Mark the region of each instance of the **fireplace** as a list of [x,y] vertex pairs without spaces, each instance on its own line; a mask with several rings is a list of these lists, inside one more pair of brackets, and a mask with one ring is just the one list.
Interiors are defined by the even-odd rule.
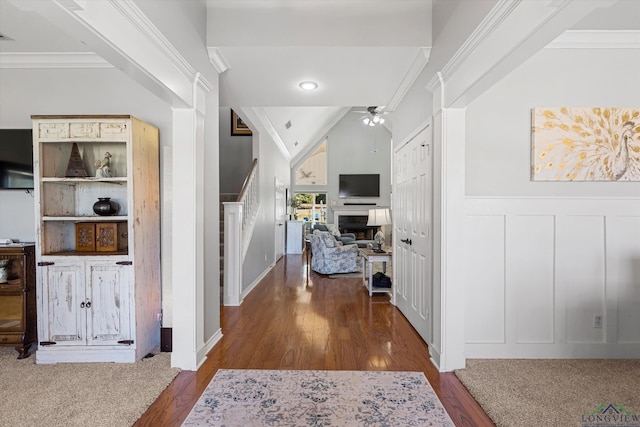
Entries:
[[368,215],[345,215],[343,214],[338,216],[338,226],[341,233],[351,233],[355,234],[357,240],[373,240],[374,235],[377,230],[377,227],[373,227],[367,226],[368,219]]

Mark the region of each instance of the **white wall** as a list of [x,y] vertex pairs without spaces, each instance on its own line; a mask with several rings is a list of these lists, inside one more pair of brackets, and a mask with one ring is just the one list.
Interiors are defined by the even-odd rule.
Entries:
[[251,166],[253,158],[252,149],[252,136],[238,135],[231,136],[231,109],[227,107],[219,107],[219,131],[220,157],[221,161],[219,170],[220,182],[220,193],[239,193]]
[[[166,161],[165,154],[172,149],[171,133],[172,121],[171,109],[161,100],[134,82],[115,68],[100,69],[0,69],[0,128],[31,128],[31,114],[131,114],[158,127],[160,132],[161,156],[161,169],[162,227],[163,241],[162,246],[164,326],[171,326],[171,250],[170,203],[165,197],[170,190],[166,185],[165,176],[170,176],[171,161]],[[0,190],[0,237],[15,238],[26,241],[35,241],[34,201],[31,196],[19,191]]]
[[[391,134],[384,126],[369,127],[364,125],[354,114],[348,114],[327,133],[327,185],[319,186],[299,185],[292,188],[292,192],[326,192],[328,207],[327,216],[328,222],[333,222],[333,209],[341,207],[346,203],[374,203],[380,206],[390,206],[391,202]],[[338,194],[339,174],[368,174],[371,173],[380,173],[380,198],[355,198],[339,199]],[[365,210],[369,208],[365,206]]]
[[640,63],[640,49],[544,49],[469,106],[467,117],[467,128],[473,131],[468,133],[467,143],[466,194],[470,196],[587,196],[616,197],[636,196],[640,194],[640,183],[592,182],[573,183],[569,182],[531,182],[530,177],[531,135],[531,108],[536,107],[558,107],[562,106],[585,107],[602,106],[639,108],[640,87],[632,83],[638,80],[638,67]]
[[258,159],[259,188],[260,206],[252,238],[243,265],[242,291],[244,292],[256,284],[256,280],[261,278],[268,269],[275,264],[275,246],[274,242],[275,234],[275,177],[279,178],[281,182],[290,182],[290,164],[267,133],[254,130],[253,157]]
[[[468,106],[466,133],[466,214],[467,252],[459,255],[466,260],[465,317],[465,354],[467,358],[481,357],[638,357],[640,349],[640,182],[530,182],[531,108],[566,106],[584,107],[597,106],[638,107],[640,88],[634,84],[640,64],[639,50],[544,49]],[[604,315],[604,328],[593,328],[593,319],[596,314]]]

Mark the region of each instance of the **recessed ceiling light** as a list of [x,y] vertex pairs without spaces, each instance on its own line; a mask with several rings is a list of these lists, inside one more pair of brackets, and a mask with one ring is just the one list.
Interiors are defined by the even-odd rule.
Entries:
[[308,91],[315,90],[318,86],[319,85],[315,82],[311,81],[304,81],[299,84],[299,87],[303,89]]

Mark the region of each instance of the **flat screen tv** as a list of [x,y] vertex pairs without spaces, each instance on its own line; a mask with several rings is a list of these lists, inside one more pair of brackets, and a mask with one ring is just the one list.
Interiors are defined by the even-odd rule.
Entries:
[[339,174],[339,198],[364,197],[380,197],[380,174]]
[[32,129],[0,129],[0,189],[21,189],[25,190],[34,188],[33,170],[33,154]]

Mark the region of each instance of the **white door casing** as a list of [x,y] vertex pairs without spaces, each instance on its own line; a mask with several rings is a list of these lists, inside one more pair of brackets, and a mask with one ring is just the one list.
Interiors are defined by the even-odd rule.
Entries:
[[286,188],[283,182],[277,177],[275,177],[275,201],[274,199],[275,211],[274,213],[275,217],[275,257],[274,261],[276,262],[284,255],[285,249],[285,232],[286,210]]
[[427,127],[410,140],[395,153],[394,168],[395,189],[394,194],[394,222],[395,226],[394,271],[396,304],[412,325],[426,342],[432,342],[433,324],[431,317],[433,300],[432,253],[431,227],[433,186],[432,181],[432,151],[431,128]]

